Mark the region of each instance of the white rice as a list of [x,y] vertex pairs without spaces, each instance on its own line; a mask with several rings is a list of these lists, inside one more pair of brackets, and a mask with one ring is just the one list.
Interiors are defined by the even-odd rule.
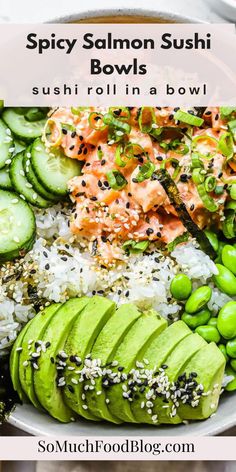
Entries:
[[[91,296],[95,294],[107,296],[118,304],[133,302],[142,310],[153,308],[163,316],[176,320],[181,307],[170,295],[170,283],[174,275],[179,272],[185,272],[192,280],[194,288],[210,282],[212,275],[217,273],[217,268],[210,258],[199,249],[194,241],[177,247],[170,256],[164,257],[162,253],[156,250],[147,255],[131,256],[127,262],[119,264],[116,269],[108,270],[97,266],[89,253],[84,250],[83,245],[76,245],[68,227],[69,212],[58,205],[50,209],[37,211],[36,217],[37,225],[37,238],[33,248],[24,258],[24,269],[34,267],[35,271],[32,278],[37,289],[38,297],[51,302],[63,302],[71,297],[86,295]],[[0,350],[4,350],[11,345],[24,323],[35,314],[34,309],[28,297],[27,290],[27,283],[22,278],[14,282],[14,288],[10,282],[0,286]],[[213,292],[209,307],[215,314],[230,298],[221,293],[212,284]]]

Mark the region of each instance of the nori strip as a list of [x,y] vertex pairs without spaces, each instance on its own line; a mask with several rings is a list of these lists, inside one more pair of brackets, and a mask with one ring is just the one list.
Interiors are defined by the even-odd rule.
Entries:
[[0,425],[6,420],[17,402],[19,403],[19,399],[17,394],[18,393],[14,392],[10,376],[9,367],[9,356],[0,357]]
[[202,250],[206,253],[213,259],[217,256],[204,232],[200,229],[192,219],[187,210],[186,206],[182,200],[178,189],[175,183],[172,179],[168,172],[164,168],[156,171],[154,175],[153,173],[152,179],[155,178],[159,181],[168,196],[171,203],[175,209],[177,213],[179,218],[188,231],[198,242]]

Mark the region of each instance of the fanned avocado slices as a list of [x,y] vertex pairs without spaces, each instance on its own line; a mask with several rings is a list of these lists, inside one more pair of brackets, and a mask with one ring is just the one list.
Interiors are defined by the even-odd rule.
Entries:
[[58,309],[44,332],[41,340],[48,346],[45,353],[38,358],[38,369],[34,369],[34,386],[36,395],[41,405],[55,418],[64,423],[70,422],[73,417],[73,412],[65,403],[63,397],[61,388],[58,387],[58,376],[63,377],[63,371],[57,369],[56,361],[61,352],[64,348],[67,337],[75,321],[90,300],[86,297],[81,298],[72,299],[65,303]]
[[[180,320],[176,322],[171,325],[161,333],[159,337],[156,337],[153,341],[147,348],[143,355],[144,358],[148,359],[148,364],[147,368],[150,370],[161,368],[160,367],[165,364],[167,358],[178,345],[181,341],[192,334],[192,332],[184,322]],[[137,422],[144,423],[153,423],[151,416],[147,413],[147,409],[142,408],[143,396],[139,391],[131,404],[131,408]]]
[[[131,328],[114,354],[114,358],[118,363],[120,368],[123,368],[123,374],[128,374],[132,368],[136,368],[136,361],[142,358],[148,344],[166,328],[167,324],[166,320],[165,320],[153,310],[146,311],[142,315]],[[109,400],[108,407],[111,413],[124,421],[132,422],[136,422],[136,420],[132,413],[129,401],[122,396],[124,392],[122,383],[113,385],[108,391],[106,395],[108,400]]]
[[[102,365],[106,365],[108,369],[114,358],[115,352],[132,326],[143,314],[132,304],[123,304],[108,321],[103,328],[98,337],[92,349],[92,359],[100,359]],[[102,385],[102,377],[98,377],[95,381],[95,385],[93,390],[88,390],[86,394],[86,400],[90,411],[99,418],[116,423],[122,422],[115,416],[111,414],[106,403],[106,393]]]
[[[94,296],[90,301],[86,308],[77,319],[71,331],[68,336],[65,348],[66,353],[72,361],[69,365],[70,369],[77,366],[77,371],[82,370],[78,367],[82,366],[82,360],[86,360],[86,356],[90,357],[94,342],[106,323],[115,312],[115,303],[103,297]],[[75,412],[88,419],[96,421],[99,419],[89,411],[86,399],[86,392],[83,388],[83,382],[79,381],[81,375],[67,369],[65,375],[66,386],[64,390],[64,398],[67,405]]]
[[[33,319],[25,335],[21,344],[22,350],[19,366],[19,374],[20,382],[25,394],[35,407],[40,409],[42,408],[35,393],[33,377],[35,368],[37,368],[37,362],[40,355],[44,355],[44,353],[41,349],[42,345],[36,343],[39,341],[40,343],[46,329],[57,310],[62,305],[58,304],[53,304],[41,312],[38,313]],[[39,347],[40,351],[36,352]]]

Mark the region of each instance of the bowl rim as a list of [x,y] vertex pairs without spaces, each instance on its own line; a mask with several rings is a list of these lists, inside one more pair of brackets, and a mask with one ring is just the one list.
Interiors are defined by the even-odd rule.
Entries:
[[179,13],[172,13],[169,11],[164,11],[166,10],[150,7],[151,8],[134,7],[134,8],[123,6],[125,7],[111,8],[95,8],[77,12],[66,15],[55,17],[54,20],[49,20],[45,23],[50,23],[54,22],[61,23],[73,23],[74,21],[83,20],[94,18],[116,16],[114,17],[123,16],[131,17],[134,16],[139,17],[154,18],[158,18],[163,21],[163,23],[170,21],[174,23],[200,23],[205,24],[209,23],[209,22],[186,15],[186,16]]

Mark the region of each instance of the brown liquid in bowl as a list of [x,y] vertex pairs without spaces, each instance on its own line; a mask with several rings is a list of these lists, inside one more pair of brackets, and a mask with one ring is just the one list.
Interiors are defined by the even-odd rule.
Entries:
[[142,23],[140,24],[147,23],[174,23],[174,21],[166,20],[163,18],[133,15],[118,15],[116,16],[106,16],[90,17],[83,19],[75,21],[72,22],[75,23],[84,23],[88,24],[99,23],[105,23],[109,24],[113,23],[117,24],[126,23],[135,23],[133,24]]

